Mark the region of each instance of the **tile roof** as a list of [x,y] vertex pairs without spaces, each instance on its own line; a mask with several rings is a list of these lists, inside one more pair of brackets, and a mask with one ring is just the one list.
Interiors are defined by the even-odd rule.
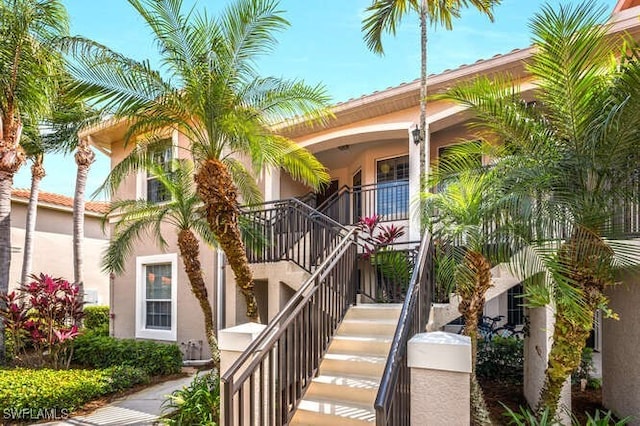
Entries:
[[[44,203],[56,205],[64,207],[73,208],[73,198],[58,194],[41,191],[39,193],[39,203]],[[89,201],[85,203],[85,210],[89,212],[98,213],[102,214],[107,212],[109,207],[109,202],[103,202]],[[30,196],[30,189],[12,189],[12,197],[25,200],[28,200]]]

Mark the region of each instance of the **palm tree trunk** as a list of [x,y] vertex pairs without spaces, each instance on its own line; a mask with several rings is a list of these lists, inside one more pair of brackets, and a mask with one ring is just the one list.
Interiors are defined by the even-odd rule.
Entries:
[[567,273],[570,278],[568,281],[578,289],[581,296],[579,311],[575,306],[575,302],[570,306],[564,300],[557,300],[553,340],[540,399],[536,410],[539,416],[548,407],[550,418],[555,418],[557,411],[562,387],[571,374],[580,364],[582,352],[593,326],[593,318],[598,307],[606,305],[607,299],[604,295],[604,289],[614,281],[612,276],[602,274],[604,264],[613,258],[613,252],[596,233],[577,228],[572,238],[562,246],[558,253],[560,263],[569,266]]
[[246,316],[252,321],[258,321],[258,313],[255,295],[253,278],[238,225],[239,208],[237,198],[237,191],[230,174],[225,165],[217,159],[209,159],[202,165],[195,177],[198,193],[205,205],[209,226],[216,237],[220,246],[226,255],[235,276],[236,284],[243,295],[247,306]]
[[208,300],[208,296],[199,258],[200,257],[199,244],[194,234],[189,230],[181,230],[178,235],[178,244],[186,273],[189,279],[191,286],[191,290],[198,301],[204,317],[205,330],[215,369],[220,372],[220,357],[217,338],[217,332],[211,305]]
[[31,182],[30,196],[27,209],[25,237],[22,270],[20,284],[24,286],[27,284],[28,277],[31,272],[33,256],[33,239],[35,231],[39,193],[39,186],[41,181],[45,175],[45,170],[43,166],[42,156],[38,155],[34,160],[31,170],[32,177]]
[[[24,153],[19,145],[22,129],[22,123],[14,118],[13,111],[9,109],[7,113],[0,118],[0,295],[8,292],[11,257],[11,226],[10,222],[11,204],[11,193],[13,177],[24,161]],[[5,365],[5,351],[4,322],[0,320],[0,365]]]
[[75,189],[73,211],[73,240],[74,284],[78,285],[79,289],[79,297],[84,298],[83,261],[82,245],[84,236],[85,193],[87,177],[90,166],[95,159],[95,155],[86,140],[80,138],[75,156],[77,167],[76,187]]
[[427,68],[428,31],[427,22],[427,15],[428,11],[427,0],[421,0],[420,19],[421,46],[420,95],[420,178],[420,189],[421,193],[426,192],[426,177],[428,173],[428,162],[426,157],[429,152],[429,135],[427,129],[427,97],[428,93]]
[[465,266],[474,282],[468,283],[461,283],[458,287],[458,293],[461,297],[459,310],[465,321],[465,335],[470,336],[472,351],[471,404],[471,420],[473,425],[487,425],[491,424],[489,413],[483,393],[476,376],[476,370],[478,339],[478,323],[481,318],[487,290],[491,287],[491,264],[480,252],[468,251],[465,256]]

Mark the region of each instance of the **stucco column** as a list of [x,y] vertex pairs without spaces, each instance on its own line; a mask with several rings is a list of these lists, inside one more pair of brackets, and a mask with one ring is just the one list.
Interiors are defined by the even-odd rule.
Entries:
[[[218,336],[218,342],[220,351],[221,363],[220,369],[222,373],[226,372],[241,355],[244,351],[251,343],[266,327],[266,325],[255,323],[246,323],[240,325],[220,330]],[[241,413],[236,413],[235,416],[242,415],[245,419],[249,419],[249,404],[248,397]],[[225,405],[222,399],[220,406],[223,409]],[[224,418],[224,412],[222,412],[220,417]],[[224,398],[223,392],[220,399]]]
[[416,126],[412,126],[408,129],[409,159],[409,241],[418,241],[421,239],[420,230],[419,200],[417,197],[420,191],[420,145],[415,143],[411,132]]
[[264,200],[267,201],[279,200],[281,198],[280,193],[280,183],[281,171],[279,168],[269,167],[265,169],[264,176],[265,187],[264,196]]
[[[525,340],[524,355],[524,395],[530,407],[536,408],[544,382],[549,353],[551,349],[554,326],[554,309],[550,306],[528,309],[529,327],[529,334]],[[558,408],[559,419],[564,424],[571,424],[570,418],[571,408],[571,384],[569,378],[563,387]]]
[[471,342],[469,337],[440,331],[429,333],[419,333],[408,342],[408,365],[411,370],[411,424],[436,426],[441,425],[455,425],[466,426],[470,424],[470,377],[472,369]]

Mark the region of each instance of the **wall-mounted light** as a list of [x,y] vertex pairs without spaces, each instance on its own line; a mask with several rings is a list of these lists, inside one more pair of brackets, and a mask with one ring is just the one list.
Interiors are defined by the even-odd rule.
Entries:
[[421,134],[420,128],[416,125],[415,127],[411,132],[414,144],[419,144],[421,140]]

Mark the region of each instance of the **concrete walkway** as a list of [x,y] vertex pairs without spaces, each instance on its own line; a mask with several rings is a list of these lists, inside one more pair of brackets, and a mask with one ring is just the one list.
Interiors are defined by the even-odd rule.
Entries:
[[192,380],[195,374],[190,374],[189,376],[157,384],[115,400],[109,404],[85,415],[73,416],[63,421],[50,422],[43,424],[49,426],[75,425],[90,426],[143,425],[154,425],[160,416],[164,414],[161,406],[166,397],[174,391],[188,385]]

